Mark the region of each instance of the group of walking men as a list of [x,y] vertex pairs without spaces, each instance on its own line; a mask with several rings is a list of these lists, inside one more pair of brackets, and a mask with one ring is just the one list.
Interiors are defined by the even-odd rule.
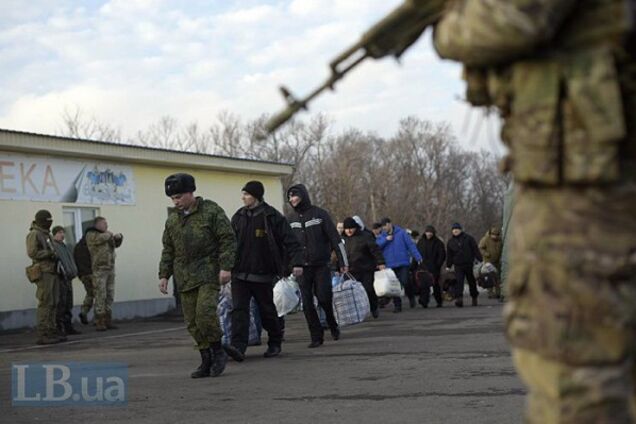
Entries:
[[[373,287],[374,271],[391,267],[405,286],[412,258],[423,267],[431,266],[439,281],[439,270],[445,261],[457,270],[464,266],[464,247],[475,248],[475,255],[481,258],[475,242],[459,228],[453,228],[456,243],[449,243],[447,259],[442,241],[438,239],[433,228],[428,229],[419,249],[407,232],[387,219],[383,221],[383,230],[377,237],[366,228],[359,217],[346,218],[342,236],[326,210],[313,205],[305,185],[297,184],[287,189],[286,196],[292,210],[287,218],[264,200],[265,189],[260,181],[249,181],[241,190],[243,205],[230,220],[221,207],[213,201],[195,195],[196,185],[194,176],[184,173],[177,173],[165,178],[165,193],[173,202],[162,236],[163,247],[159,267],[159,291],[168,295],[168,281],[172,277],[180,296],[186,326],[201,356],[201,364],[190,376],[196,378],[221,375],[225,368],[228,356],[238,362],[244,361],[248,344],[251,298],[257,303],[263,327],[268,333],[268,345],[263,357],[270,358],[280,355],[284,329],[284,319],[279,318],[273,299],[273,287],[277,281],[291,273],[299,283],[304,313],[310,336],[309,349],[323,345],[325,329],[321,323],[316,306],[324,311],[326,326],[333,340],[340,339],[340,330],[333,312],[332,271],[351,277],[362,283],[368,295],[372,316],[378,317],[379,302]],[[231,315],[231,341],[224,346],[216,308],[221,286],[231,283],[233,309]],[[431,253],[429,244],[437,249],[440,242],[443,251]],[[397,311],[401,311],[401,300],[395,297],[394,302]],[[472,278],[472,259],[469,265]]]
[[96,217],[73,250],[65,241],[66,232],[63,226],[55,226],[51,229],[53,221],[52,214],[47,210],[38,210],[26,239],[26,250],[33,263],[27,269],[28,279],[36,285],[36,296],[38,303],[36,312],[38,344],[53,344],[66,341],[68,335],[82,334],[72,324],[73,293],[72,282],[74,278],[79,277],[85,288],[86,294],[79,317],[82,324],[88,324],[88,314],[94,303],[96,331],[116,329],[112,322],[112,305],[114,298],[114,280],[115,248],[120,246],[123,240],[122,233],[114,234],[108,230],[108,221],[102,217]]

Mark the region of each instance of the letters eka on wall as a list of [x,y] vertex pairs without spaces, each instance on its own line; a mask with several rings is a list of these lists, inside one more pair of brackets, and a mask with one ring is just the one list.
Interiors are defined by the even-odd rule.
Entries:
[[68,160],[55,157],[43,156],[14,154],[0,151],[0,200],[16,200],[45,201],[65,203],[92,204],[112,204],[135,205],[135,187],[133,171],[131,167],[108,163],[90,161]]

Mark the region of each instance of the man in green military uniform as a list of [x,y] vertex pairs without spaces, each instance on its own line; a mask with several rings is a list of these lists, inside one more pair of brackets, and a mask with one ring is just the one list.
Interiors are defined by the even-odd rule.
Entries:
[[633,38],[634,0],[460,0],[451,2],[435,31],[435,45],[441,56],[464,63],[469,101],[476,105],[497,105],[504,119],[502,138],[512,152],[507,163],[516,181],[515,210],[511,225],[511,267],[507,282],[506,329],[518,370],[529,389],[526,420],[531,423],[635,423],[636,417],[636,197],[636,67]]
[[37,318],[37,344],[54,344],[67,339],[57,333],[56,317],[59,287],[59,282],[57,274],[57,257],[54,252],[49,231],[53,221],[51,213],[46,210],[39,210],[36,214],[26,239],[26,249],[28,256],[33,260],[33,265],[37,270],[34,282],[37,286],[36,295],[38,302],[36,314]]
[[217,303],[220,284],[229,283],[236,256],[236,239],[229,220],[222,208],[213,201],[193,196],[196,187],[194,178],[188,174],[179,173],[169,176],[165,181],[165,194],[171,198],[175,208],[171,209],[166,222],[162,240],[163,248],[159,269],[159,288],[162,293],[168,294],[168,279],[173,276],[180,294],[185,323],[201,355],[201,366],[191,374],[191,378],[197,378],[220,375],[225,368],[227,357],[221,345],[222,334],[217,315]]
[[115,270],[115,249],[122,245],[123,235],[120,233],[113,233],[108,230],[108,221],[103,217],[96,217],[94,220],[94,226],[87,231],[85,236],[88,249],[90,253],[95,300],[95,322],[97,331],[105,331],[108,329],[118,329],[112,322],[112,304],[114,300]]
[[497,270],[498,277],[496,286],[488,289],[489,297],[499,299],[501,295],[500,274],[501,259],[503,246],[503,242],[501,236],[501,229],[497,226],[493,226],[481,239],[478,246],[483,258],[483,261],[487,263],[491,263]]

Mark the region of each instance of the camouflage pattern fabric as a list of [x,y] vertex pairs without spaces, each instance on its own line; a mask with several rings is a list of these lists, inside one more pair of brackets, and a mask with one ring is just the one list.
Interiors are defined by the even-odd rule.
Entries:
[[26,238],[26,246],[27,254],[32,260],[34,264],[39,264],[42,272],[52,273],[56,273],[56,261],[55,256],[50,239],[50,235],[49,231],[42,228],[33,222]]
[[59,280],[57,275],[53,273],[44,272],[41,279],[35,283],[37,287],[36,292],[36,298],[38,302],[36,311],[37,329],[37,333],[39,337],[56,337],[57,333],[56,318],[59,293]]
[[203,284],[213,284],[217,290],[219,285],[218,276],[220,270],[231,270],[234,265],[236,253],[236,240],[228,218],[223,209],[214,202],[198,197],[196,204],[190,213],[186,214],[175,209],[171,211],[165,225],[163,236],[163,249],[159,269],[159,278],[169,278],[174,275],[179,291],[184,292],[195,288]]
[[527,419],[531,423],[630,423],[636,422],[634,388],[636,342],[636,184],[631,183],[613,188],[593,188],[543,189],[519,187],[512,224],[511,267],[507,285],[508,302],[505,308],[505,318],[508,338],[514,347],[516,364],[521,376],[531,389]]
[[102,270],[97,271],[94,271],[92,276],[95,300],[94,306],[95,308],[95,315],[100,316],[112,313],[112,306],[114,299],[115,275],[114,271]]
[[515,179],[515,207],[506,242],[510,244],[510,269],[506,279],[508,302],[505,308],[506,329],[517,368],[529,391],[526,418],[528,423],[636,423],[636,170],[636,63],[629,37],[634,3],[626,0],[456,0],[436,28],[435,45],[441,55],[464,63],[470,88],[473,97],[498,107],[504,120],[502,138],[512,152],[507,164]]
[[79,277],[85,289],[86,293],[81,308],[81,312],[86,316],[93,306],[94,300],[94,287],[92,275],[86,275],[81,277]]
[[86,235],[86,241],[91,257],[92,269],[93,271],[102,270],[114,270],[115,266],[115,260],[116,256],[115,252],[115,248],[120,246],[122,242],[122,239],[116,239],[110,232],[105,232],[103,233],[95,230],[93,231],[88,231]]
[[200,285],[192,289],[180,292],[182,309],[187,329],[195,342],[195,348],[199,350],[210,348],[213,343],[220,342],[223,335],[219,323],[217,312],[217,305],[219,293],[218,286],[209,283]]

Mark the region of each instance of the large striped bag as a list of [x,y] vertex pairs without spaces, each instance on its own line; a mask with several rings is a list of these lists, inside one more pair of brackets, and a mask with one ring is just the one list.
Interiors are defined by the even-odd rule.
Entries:
[[367,318],[370,313],[370,306],[368,297],[362,284],[354,279],[351,275],[346,275],[348,279],[340,283],[333,288],[333,304],[334,314],[339,326],[345,326],[357,324],[362,322]]

